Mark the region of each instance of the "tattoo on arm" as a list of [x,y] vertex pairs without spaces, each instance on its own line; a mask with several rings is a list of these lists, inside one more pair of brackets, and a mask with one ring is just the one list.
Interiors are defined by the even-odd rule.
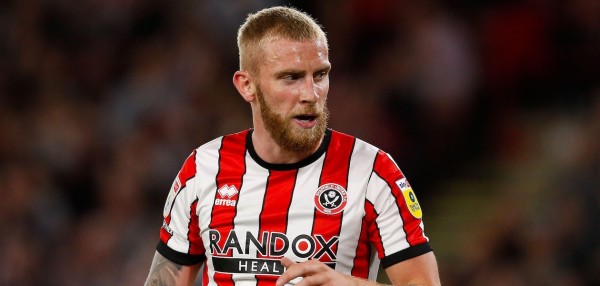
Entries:
[[153,259],[149,275],[146,281],[145,285],[150,286],[175,285],[178,277],[183,266],[173,262],[167,259],[160,254],[156,253]]

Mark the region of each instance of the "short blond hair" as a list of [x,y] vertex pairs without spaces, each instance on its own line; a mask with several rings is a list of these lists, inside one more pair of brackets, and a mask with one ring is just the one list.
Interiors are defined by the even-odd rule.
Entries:
[[246,70],[252,73],[258,73],[258,65],[262,57],[262,48],[266,40],[280,37],[282,38],[300,41],[322,39],[326,47],[328,46],[326,36],[320,25],[310,15],[290,7],[271,7],[259,11],[253,14],[249,14],[245,21],[238,30],[237,43],[238,45],[240,70]]

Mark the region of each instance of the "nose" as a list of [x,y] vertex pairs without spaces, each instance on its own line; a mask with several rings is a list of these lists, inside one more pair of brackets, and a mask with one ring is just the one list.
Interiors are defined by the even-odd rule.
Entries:
[[312,77],[309,77],[305,82],[300,93],[300,101],[304,103],[316,103],[320,97],[320,92],[319,94],[320,87],[317,85]]

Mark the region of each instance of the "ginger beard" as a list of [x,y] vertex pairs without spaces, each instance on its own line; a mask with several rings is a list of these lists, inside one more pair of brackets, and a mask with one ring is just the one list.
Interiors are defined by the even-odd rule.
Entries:
[[[303,153],[313,151],[320,142],[323,135],[327,127],[329,113],[326,104],[321,108],[313,104],[299,110],[294,111],[288,115],[282,115],[274,111],[272,107],[266,102],[260,86],[257,86],[257,96],[260,106],[260,112],[262,120],[267,131],[278,145],[283,149],[287,151]],[[304,114],[316,114],[317,123],[314,127],[307,129],[294,125],[293,121],[295,117]]]

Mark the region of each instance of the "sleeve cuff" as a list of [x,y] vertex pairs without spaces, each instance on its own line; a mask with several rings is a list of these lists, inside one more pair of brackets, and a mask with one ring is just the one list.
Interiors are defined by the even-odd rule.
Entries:
[[381,265],[386,268],[400,262],[413,258],[432,251],[432,249],[429,243],[427,242],[420,244],[416,245],[392,254],[385,257],[381,260]]
[[163,256],[169,260],[175,263],[182,265],[192,265],[197,264],[205,260],[207,258],[203,255],[194,255],[178,252],[172,249],[165,244],[161,241],[159,241],[156,250]]

